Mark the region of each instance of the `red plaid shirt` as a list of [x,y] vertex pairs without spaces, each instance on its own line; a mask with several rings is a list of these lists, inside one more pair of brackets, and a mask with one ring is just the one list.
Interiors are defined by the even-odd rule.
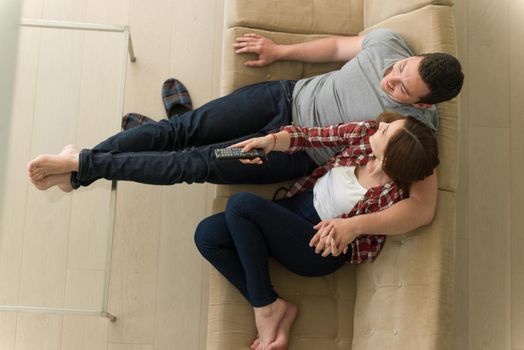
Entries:
[[[376,132],[378,125],[376,121],[366,121],[364,122],[355,122],[327,127],[317,127],[311,128],[291,126],[286,126],[281,129],[290,133],[291,139],[289,150],[290,153],[301,150],[305,148],[346,146],[343,150],[334,155],[327,163],[317,168],[309,175],[299,179],[285,195],[291,197],[306,190],[313,188],[316,181],[333,168],[339,166],[348,166],[365,165],[373,156],[368,138]],[[349,213],[341,215],[340,218],[347,218],[358,215],[380,211],[403,199],[403,193],[395,183],[391,182],[386,184],[368,189],[364,196],[356,204]],[[385,235],[361,235],[351,243],[352,255],[349,261],[354,264],[359,264],[365,261],[373,262],[380,251],[385,241]]]

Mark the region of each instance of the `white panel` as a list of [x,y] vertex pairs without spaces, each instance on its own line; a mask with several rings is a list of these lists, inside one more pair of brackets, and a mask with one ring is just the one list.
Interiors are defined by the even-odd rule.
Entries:
[[513,348],[524,348],[524,261],[522,255],[524,248],[524,181],[524,147],[524,127],[514,127],[511,131],[511,233],[511,322],[511,343]]
[[51,20],[67,21],[80,22],[85,22],[86,14],[87,0],[46,0],[45,5],[43,18]]
[[127,25],[129,21],[130,0],[113,0],[109,2],[106,0],[88,0],[88,3],[86,13],[86,21],[90,22],[108,24],[116,24]]
[[509,0],[500,0],[496,1],[486,0],[475,0],[468,8],[468,61],[469,67],[466,83],[469,87],[469,92],[472,100],[469,106],[469,118],[470,126],[488,126],[509,127],[509,87],[507,83],[510,76],[508,50],[508,6]]
[[[122,58],[123,52],[122,48],[123,38],[122,33],[91,32],[85,34],[85,38],[79,104],[75,142],[79,148],[91,148],[108,137],[120,131],[120,117],[118,112],[122,103],[119,99],[119,94],[121,87]],[[110,194],[111,182],[103,180],[95,183],[88,188],[76,191],[73,197],[72,208],[71,230],[68,265],[72,268],[104,270],[106,265],[106,256],[107,238],[110,231]]]
[[[111,287],[110,311],[118,316],[117,324],[109,324],[109,334],[102,318],[85,319],[73,315],[54,323],[45,317],[31,323],[33,314],[23,315],[17,331],[17,349],[98,349],[107,344],[108,350],[138,350],[171,349],[174,328],[188,342],[203,350],[205,343],[205,325],[207,321],[207,273],[193,243],[194,226],[209,211],[211,187],[206,185],[171,187],[167,188],[119,183],[118,208]],[[149,114],[157,119],[165,117],[160,95],[161,83],[168,77],[175,76],[188,85],[195,104],[199,105],[217,96],[222,28],[223,0],[215,2],[199,1],[192,3],[163,0],[150,2],[121,0],[110,2],[98,0],[48,0],[30,5],[28,0],[25,12],[49,19],[130,25],[138,61],[129,65],[125,110]],[[22,295],[30,299],[64,301],[67,306],[90,306],[98,296],[91,281],[96,280],[98,271],[91,268],[103,266],[103,257],[97,249],[103,237],[99,234],[105,225],[105,202],[100,201],[109,182],[100,181],[67,197],[55,190],[44,195],[31,188],[27,199],[33,203],[27,214],[34,219],[25,221],[27,237],[33,244],[25,244],[22,290],[28,292]],[[27,155],[21,163],[24,167],[28,159],[38,153],[57,153],[65,143],[75,142],[82,147],[90,147],[113,132],[102,106],[115,102],[108,82],[112,80],[112,45],[106,44],[102,56],[97,46],[109,33],[103,33],[100,38],[90,39],[88,35],[77,41],[78,47],[67,52],[55,52],[56,56],[66,57],[66,64],[40,73],[27,74],[27,85],[31,86],[30,79],[46,80],[44,97],[37,90],[37,109],[47,117],[36,120],[33,129],[39,133],[52,131],[53,138],[47,138],[35,134],[32,145],[27,146]],[[38,272],[50,274],[58,282],[56,290],[36,290]],[[33,253],[45,267],[31,274],[28,255]],[[37,231],[45,223],[54,228],[49,236],[40,236]],[[58,96],[58,87],[65,89],[62,99],[73,103],[58,104],[52,100]],[[52,112],[67,114],[69,119],[53,122]],[[39,213],[37,208],[50,202],[55,209]],[[174,207],[179,212],[162,225],[162,218],[169,215]],[[66,82],[50,81],[49,76],[70,77]],[[163,288],[157,287],[157,273],[170,278],[160,282]],[[173,236],[173,224],[182,236],[177,243]],[[177,279],[186,279],[193,276],[193,281],[184,287]],[[165,307],[183,314],[170,315],[159,309]],[[180,304],[169,299],[170,291],[179,296]],[[65,253],[48,254],[50,247],[61,249]],[[59,217],[58,213],[67,211],[67,205],[72,207],[72,213]],[[52,273],[59,265],[70,268],[59,273]],[[189,198],[193,199],[191,207],[186,208],[181,204]],[[174,273],[168,269],[172,263],[180,264]],[[171,327],[159,326],[158,321],[172,322]],[[174,254],[170,249],[173,245],[182,248]],[[74,62],[82,64],[80,70],[73,69]],[[42,64],[48,64],[51,59],[44,56]],[[71,221],[68,230],[62,220]],[[101,125],[95,130],[88,127],[93,124]],[[36,251],[36,245],[42,245],[41,252]],[[43,342],[43,330],[49,332]],[[19,183],[28,186],[24,177]],[[100,103],[91,103],[92,99],[99,99]],[[62,139],[58,134],[70,135]],[[48,328],[50,321],[56,328]],[[26,196],[19,198],[25,204]],[[61,298],[51,296],[62,293]],[[95,85],[99,91],[90,90]],[[73,97],[74,91],[82,92]],[[73,72],[81,72],[73,78]],[[166,247],[158,246],[165,241]],[[157,338],[160,344],[153,345]],[[108,121],[108,125],[99,124]]]
[[109,328],[109,341],[116,343],[137,343],[152,344],[154,339],[156,294],[158,261],[159,235],[161,220],[162,188],[158,186],[149,186],[125,182],[121,182],[118,186],[117,211],[115,226],[109,309],[111,313],[117,316],[119,321]]
[[60,350],[62,322],[63,322],[63,316],[26,313],[27,314],[22,313],[18,315],[15,350]]
[[65,295],[64,307],[73,309],[101,311],[105,271],[101,270],[68,269],[66,279],[67,281]]
[[129,21],[133,38],[135,52],[137,56],[137,62],[128,65],[126,92],[126,112],[136,112],[145,114],[155,119],[166,118],[160,94],[163,81],[169,77],[170,41],[172,33],[171,29],[174,21],[172,16],[174,5],[174,1],[164,0],[159,0],[151,2],[146,2],[138,0],[131,0],[131,5]]
[[170,345],[175,348],[199,349],[201,307],[207,308],[206,304],[202,305],[201,273],[204,262],[194,244],[194,233],[196,225],[206,216],[206,185],[176,185],[169,188],[164,188],[164,198],[162,212],[162,233],[160,239],[158,283],[157,287],[156,324],[155,344],[166,348]]
[[510,0],[509,18],[510,28],[509,34],[510,40],[509,45],[510,67],[511,73],[510,82],[511,102],[510,106],[511,118],[511,218],[511,312],[512,319],[511,332],[511,346],[515,349],[524,349],[524,263],[521,255],[524,250],[524,184],[522,180],[524,176],[524,111],[522,98],[524,94],[524,71],[521,66],[524,61],[524,26],[521,21],[524,16],[524,0]]
[[108,346],[108,350],[160,350],[157,346],[156,349],[153,345],[139,344],[131,344],[113,343],[109,343]]
[[508,336],[511,327],[508,306],[510,302],[509,269],[510,269],[509,232],[509,129],[481,128],[473,127],[470,132],[470,185],[468,219],[470,223],[471,232],[469,240],[469,264],[470,268],[469,285],[470,334],[469,339],[470,349],[481,350],[506,349],[510,347]]
[[[75,138],[79,102],[82,55],[83,34],[79,32],[70,32],[62,30],[43,29],[42,36],[37,83],[34,119],[30,136],[32,157],[44,153],[57,153],[68,143]],[[70,225],[71,205],[71,196],[64,194],[55,188],[45,192],[40,192],[31,186],[27,194],[26,224],[24,232],[24,249],[21,273],[20,300],[21,305],[30,305],[59,307],[63,305],[65,285],[65,270],[67,259],[67,248]]]
[[106,318],[87,316],[72,315],[68,316],[64,316],[62,331],[61,350],[105,350],[107,346],[107,326],[110,321]]
[[16,313],[10,312],[0,312],[0,349],[5,350],[15,350],[15,340],[17,317]]
[[20,37],[14,95],[11,127],[8,141],[10,149],[15,150],[10,153],[5,167],[6,171],[5,178],[6,183],[4,195],[3,216],[0,226],[0,304],[17,305],[24,236],[23,234],[26,223],[26,215],[27,187],[32,186],[26,175],[26,166],[30,158],[30,150],[31,144],[26,136],[32,128],[37,77],[40,34],[34,30],[25,28],[20,31]]

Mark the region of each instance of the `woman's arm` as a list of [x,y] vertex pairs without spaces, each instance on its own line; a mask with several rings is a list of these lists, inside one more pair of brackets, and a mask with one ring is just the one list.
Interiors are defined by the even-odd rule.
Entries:
[[369,136],[372,132],[375,121],[365,121],[361,122],[354,122],[325,127],[310,127],[286,126],[281,128],[290,134],[290,140],[289,151],[293,152],[309,148],[331,147],[342,146],[348,146],[360,144],[364,141],[364,137]]
[[[346,146],[356,145],[364,142],[364,137],[369,136],[372,132],[375,121],[366,121],[364,122],[353,122],[345,124],[340,124],[336,126],[322,127],[300,127],[291,125],[282,127],[280,132],[269,134],[263,137],[254,138],[243,141],[230,146],[238,148],[242,147],[245,153],[255,148],[262,148],[267,153],[274,151],[285,151],[294,152],[302,150],[306,148]],[[251,160],[240,160],[246,164],[257,164],[263,162],[258,158]]]
[[[289,133],[285,131],[280,131],[280,132],[269,134],[265,136],[261,137],[253,138],[234,144],[228,147],[235,148],[243,148],[243,152],[247,152],[252,149],[259,148],[263,149],[266,154],[270,153],[272,151],[286,151],[289,149],[290,143],[291,138]],[[256,158],[251,160],[247,159],[241,159],[240,161],[245,164],[261,164],[262,162],[261,158]]]

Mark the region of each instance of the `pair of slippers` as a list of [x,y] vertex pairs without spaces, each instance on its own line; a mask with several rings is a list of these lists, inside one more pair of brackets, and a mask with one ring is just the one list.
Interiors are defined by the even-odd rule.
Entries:
[[[163,83],[162,90],[162,98],[168,119],[175,115],[181,115],[193,109],[191,98],[186,87],[178,79],[170,78]],[[136,113],[128,113],[122,119],[122,129],[125,130],[147,123],[156,122],[152,118]]]

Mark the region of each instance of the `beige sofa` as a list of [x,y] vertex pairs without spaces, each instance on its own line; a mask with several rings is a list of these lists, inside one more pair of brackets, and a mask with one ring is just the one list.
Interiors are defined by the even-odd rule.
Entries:
[[[438,133],[441,161],[439,169],[439,193],[437,213],[432,224],[405,235],[389,237],[380,257],[372,264],[366,263],[358,267],[347,265],[336,273],[322,278],[303,278],[287,271],[276,262],[270,261],[272,279],[276,289],[282,296],[298,305],[299,314],[292,332],[289,349],[303,350],[314,349],[350,349],[354,350],[387,349],[445,350],[451,348],[452,333],[454,244],[456,203],[458,103],[456,99],[439,105],[441,126]],[[280,43],[294,43],[330,35],[354,35],[367,32],[378,27],[388,27],[402,34],[417,53],[440,51],[456,54],[452,1],[410,0],[268,0],[263,1],[243,0],[226,0],[225,18],[226,24],[223,47],[222,93],[226,94],[239,87],[259,81],[278,79],[297,79],[338,68],[337,64],[308,64],[296,62],[278,62],[263,68],[247,68],[242,65],[247,57],[235,55],[232,49],[234,38],[247,32],[258,32]],[[215,270],[211,267],[207,350],[232,350],[247,349],[256,334],[252,309],[239,293]],[[239,191],[250,191],[270,197],[277,186],[218,186],[213,211],[222,211],[230,194]]]

